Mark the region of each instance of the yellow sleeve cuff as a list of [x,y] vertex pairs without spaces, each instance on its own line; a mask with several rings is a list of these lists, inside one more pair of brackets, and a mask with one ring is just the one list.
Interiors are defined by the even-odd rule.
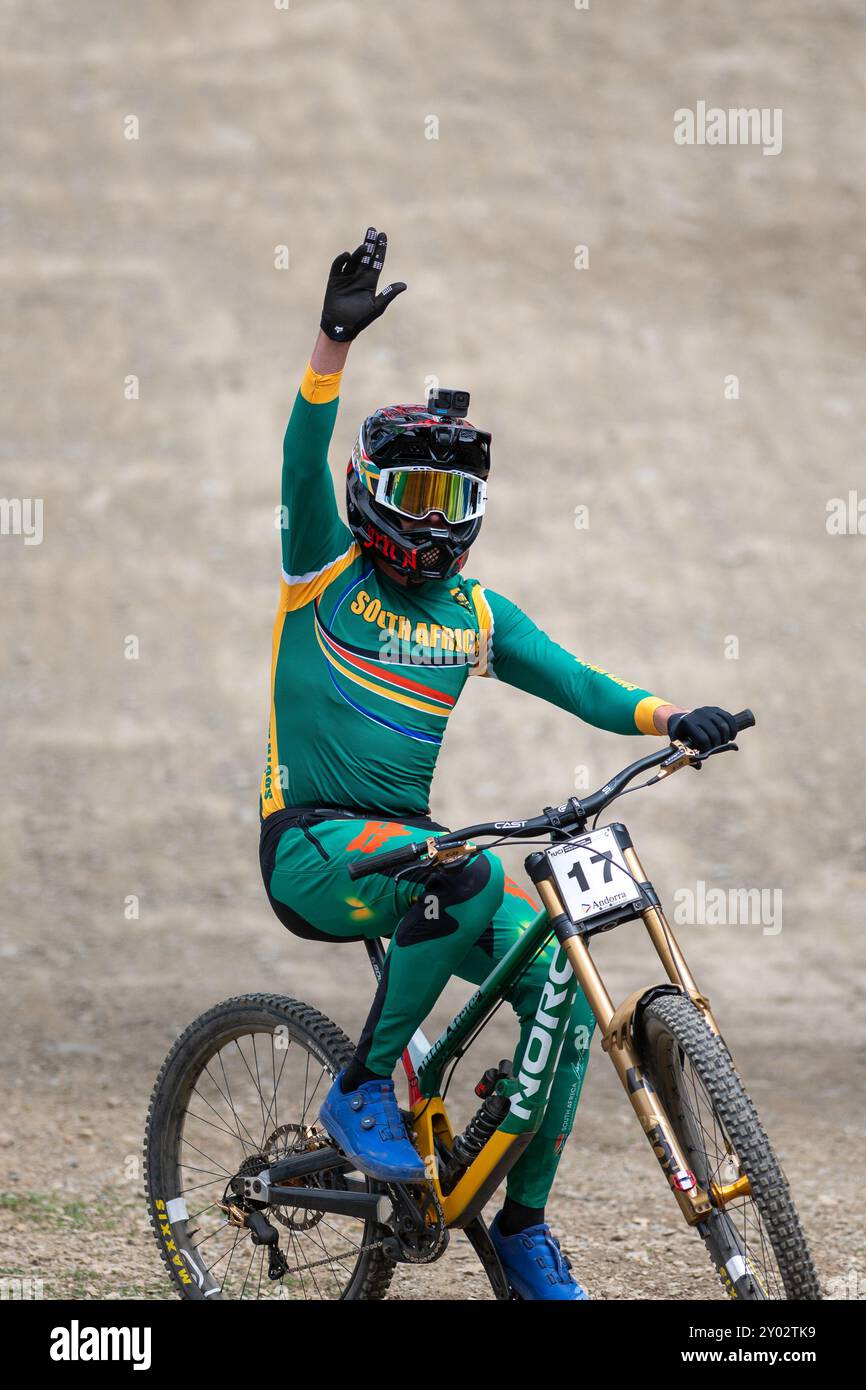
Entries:
[[659,731],[655,726],[653,720],[654,713],[660,706],[670,704],[668,700],[653,696],[649,696],[642,699],[637,705],[634,712],[635,725],[642,734],[653,735],[659,735]]
[[308,364],[300,386],[300,393],[307,402],[313,404],[323,404],[332,402],[339,394],[342,371],[329,374],[319,374]]

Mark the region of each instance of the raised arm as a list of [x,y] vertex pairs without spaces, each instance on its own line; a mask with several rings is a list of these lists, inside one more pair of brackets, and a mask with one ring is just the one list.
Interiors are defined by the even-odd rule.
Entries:
[[336,353],[344,360],[349,346],[328,345],[337,351],[331,362],[315,349],[295,400],[284,438],[281,495],[282,572],[286,584],[294,586],[333,560],[351,544],[351,534],[340,519],[328,462],[328,450],[336,417],[342,362],[337,366]]
[[282,567],[284,580],[294,589],[351,547],[352,535],[339,516],[328,460],[328,450],[337,413],[340,383],[351,341],[386,309],[388,303],[407,287],[401,283],[386,286],[380,293],[375,292],[387,249],[387,236],[370,227],[362,244],[353,252],[341,252],[331,266],[323,306],[320,331],[292,411],[284,439],[281,500]]

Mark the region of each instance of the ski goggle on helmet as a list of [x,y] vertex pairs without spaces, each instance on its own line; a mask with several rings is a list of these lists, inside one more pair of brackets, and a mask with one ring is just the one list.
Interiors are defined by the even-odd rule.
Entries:
[[361,428],[347,473],[347,515],[357,541],[402,573],[410,584],[451,577],[459,570],[480,529],[486,502],[486,483],[490,466],[490,434],[473,427],[465,417],[469,402],[469,393],[440,389],[430,394],[426,405],[400,405],[383,408],[367,418]]
[[381,470],[375,494],[375,500],[408,518],[422,519],[433,513],[440,515],[447,523],[458,524],[473,520],[483,515],[486,501],[486,481],[462,472],[441,470],[425,467],[405,466]]

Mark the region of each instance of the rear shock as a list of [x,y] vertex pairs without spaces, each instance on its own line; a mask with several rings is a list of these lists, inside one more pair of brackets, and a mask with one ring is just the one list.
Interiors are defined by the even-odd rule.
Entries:
[[510,1111],[510,1099],[494,1089],[499,1082],[511,1076],[511,1062],[501,1061],[498,1067],[488,1069],[475,1089],[477,1094],[483,1097],[483,1102],[462,1133],[456,1136],[451,1147],[450,1161],[440,1180],[443,1193],[450,1192],[462,1175],[481,1151]]

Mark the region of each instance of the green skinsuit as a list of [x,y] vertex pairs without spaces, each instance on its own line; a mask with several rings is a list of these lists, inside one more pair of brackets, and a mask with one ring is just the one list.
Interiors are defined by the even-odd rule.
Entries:
[[[383,975],[358,1051],[359,1060],[376,1074],[388,1075],[452,974],[478,984],[538,911],[492,852],[478,856],[463,870],[441,878],[432,917],[427,884],[375,875],[353,882],[345,871],[352,859],[429,835],[429,790],[447,719],[471,673],[501,680],[568,710],[596,727],[624,734],[656,733],[652,712],[665,701],[565,652],[510,601],[463,576],[412,587],[400,586],[376,565],[339,517],[326,455],[337,411],[339,375],[321,376],[308,367],[285,433],[282,482],[282,584],[274,633],[268,753],[261,794],[264,844],[270,816],[277,831],[287,808],[317,806],[357,811],[357,819],[319,821],[307,830],[294,825],[271,837],[263,861],[270,898],[285,922],[301,935],[334,940],[378,936],[391,938]],[[594,1020],[579,990],[543,1124],[508,1177],[508,1196],[530,1207],[544,1206],[580,1094]],[[509,996],[521,1023],[516,1072],[555,948],[549,945]]]

